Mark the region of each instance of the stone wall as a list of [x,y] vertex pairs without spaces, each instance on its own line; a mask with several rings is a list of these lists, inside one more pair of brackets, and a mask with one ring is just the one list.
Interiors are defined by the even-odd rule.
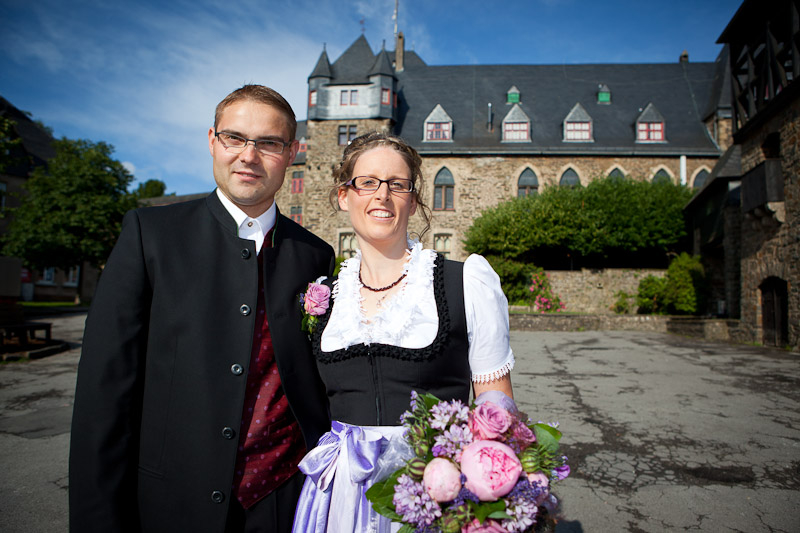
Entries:
[[787,106],[742,140],[742,173],[746,173],[765,160],[762,148],[769,134],[778,133],[780,138],[781,171],[784,179],[784,201],[770,204],[759,214],[747,213],[743,219],[741,235],[741,311],[742,325],[752,342],[762,342],[763,329],[760,286],[766,278],[773,276],[786,281],[788,286],[788,308],[789,342],[796,350],[800,345],[800,134],[800,98],[796,97]]
[[636,312],[635,301],[633,297],[637,294],[639,282],[649,275],[664,277],[667,271],[656,269],[582,269],[574,271],[561,271],[551,270],[547,272],[553,291],[566,305],[565,311],[572,312],[600,314],[613,314],[611,307],[617,299],[616,293],[623,291],[632,296],[629,300],[632,312]]

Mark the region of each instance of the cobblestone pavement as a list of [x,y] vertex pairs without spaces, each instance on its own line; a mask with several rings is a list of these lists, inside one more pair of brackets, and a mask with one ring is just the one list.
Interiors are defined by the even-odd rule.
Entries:
[[[706,342],[669,335],[617,331],[561,333],[513,331],[511,341],[518,362],[513,377],[516,398],[521,408],[535,419],[560,422],[563,433],[562,445],[574,472],[555,489],[563,503],[564,518],[557,527],[559,533],[624,531],[647,532],[686,530],[706,531],[791,532],[800,530],[800,356],[772,349]],[[0,532],[67,532],[67,462],[70,415],[84,314],[53,318],[53,336],[69,342],[73,350],[40,360],[0,364]]]

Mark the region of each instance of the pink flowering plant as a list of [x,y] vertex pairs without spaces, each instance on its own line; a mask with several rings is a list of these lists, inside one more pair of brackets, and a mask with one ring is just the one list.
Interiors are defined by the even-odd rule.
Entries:
[[300,328],[310,334],[312,334],[318,325],[319,317],[325,314],[329,308],[331,293],[330,287],[318,282],[308,283],[307,291],[299,295],[299,300],[302,310],[303,317]]
[[531,306],[534,312],[541,313],[550,313],[563,311],[566,307],[557,294],[553,291],[548,274],[541,268],[535,266],[531,276],[531,284],[529,288]]
[[410,410],[403,413],[402,422],[406,428],[405,439],[413,451],[413,456],[388,478],[373,485],[365,494],[376,512],[402,524],[401,533],[440,532],[444,533],[541,531],[554,526],[559,502],[550,492],[550,486],[568,476],[570,471],[565,457],[558,453],[561,434],[556,424],[532,423],[525,414],[517,410],[513,400],[498,392],[482,395],[471,408],[458,401],[441,401],[433,395],[412,393]]

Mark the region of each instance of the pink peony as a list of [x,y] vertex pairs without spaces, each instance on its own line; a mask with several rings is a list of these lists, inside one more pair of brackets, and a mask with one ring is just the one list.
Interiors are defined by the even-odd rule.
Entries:
[[482,501],[493,501],[507,494],[512,490],[519,478],[522,471],[520,462],[511,448],[503,443],[489,440],[477,440],[464,448],[461,459],[461,471],[467,477],[465,486]]
[[479,405],[471,412],[469,425],[474,437],[483,440],[496,439],[507,430],[511,422],[511,417],[508,412],[504,409],[491,402],[486,402]]
[[450,460],[442,458],[435,458],[426,465],[423,475],[423,484],[428,494],[437,502],[448,502],[453,500],[458,494],[461,488],[461,473],[455,464],[453,464]]
[[536,437],[529,427],[520,421],[515,423],[513,430],[513,435],[521,449],[525,449],[531,444],[536,441]]
[[309,315],[316,316],[321,316],[326,312],[329,306],[330,296],[331,292],[329,287],[325,285],[316,283],[310,283],[304,297],[304,309]]
[[462,529],[462,533],[506,533],[506,529],[493,520],[487,520],[482,524],[476,519],[474,519]]

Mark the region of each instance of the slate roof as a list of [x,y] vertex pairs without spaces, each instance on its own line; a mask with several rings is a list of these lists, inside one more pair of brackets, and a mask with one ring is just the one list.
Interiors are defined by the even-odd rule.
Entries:
[[[731,105],[724,81],[727,60],[721,55],[716,62],[692,63],[686,61],[664,64],[509,65],[428,66],[414,51],[404,51],[404,71],[394,72],[399,102],[394,130],[423,154],[482,153],[571,154],[665,156],[680,155],[718,157],[720,153],[702,121],[720,106]],[[331,66],[332,76],[330,84],[366,84],[370,73],[386,71],[388,61],[395,56],[394,51],[374,53],[362,34]],[[502,122],[513,106],[506,103],[506,94],[512,86],[520,91],[520,108],[531,120],[531,143],[502,143]],[[563,142],[563,122],[577,104],[592,118],[593,143]],[[648,107],[655,108],[665,121],[666,143],[636,143],[636,121]],[[424,122],[438,104],[453,119],[452,142],[423,142]],[[601,88],[611,90],[611,103],[597,104],[597,93]],[[492,128],[487,128],[488,103],[492,103]]]
[[[431,154],[441,150],[458,153],[484,152],[569,153],[669,154],[718,156],[719,152],[703,125],[696,102],[709,102],[714,72],[714,63],[675,64],[532,65],[407,66],[405,70],[396,74],[401,105],[395,130],[423,153]],[[531,119],[531,143],[502,143],[502,121],[511,106],[506,103],[506,92],[511,85],[518,87],[521,93],[520,106]],[[664,117],[667,143],[635,143],[635,121],[651,102]],[[594,143],[564,143],[562,126],[565,118],[578,102],[592,118]],[[446,145],[422,141],[424,120],[438,103],[453,118],[453,142]],[[599,84],[608,85],[612,95],[612,104],[597,104],[597,93]],[[488,103],[492,103],[494,130],[487,131]]]

